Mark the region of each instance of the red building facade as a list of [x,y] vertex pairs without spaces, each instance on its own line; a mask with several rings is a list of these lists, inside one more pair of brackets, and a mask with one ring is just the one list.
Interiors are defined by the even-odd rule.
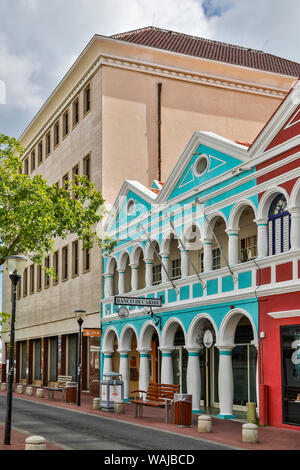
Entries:
[[[290,427],[300,430],[300,177],[300,94],[298,81],[294,88],[267,124],[252,146],[252,151],[257,162],[257,185],[261,190],[258,195],[260,209],[258,218],[264,234],[262,254],[269,257],[270,266],[260,266],[257,272],[257,293],[259,300],[259,327],[260,341],[259,354],[260,372],[259,376],[260,390],[260,424],[267,424],[275,426]],[[258,267],[261,263],[258,257]]]

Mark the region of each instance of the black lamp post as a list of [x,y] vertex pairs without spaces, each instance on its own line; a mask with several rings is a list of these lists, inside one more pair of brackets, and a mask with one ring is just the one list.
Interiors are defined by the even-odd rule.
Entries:
[[6,260],[8,273],[11,280],[13,289],[12,302],[11,330],[10,335],[10,354],[9,359],[8,380],[7,397],[6,418],[5,422],[4,443],[6,445],[10,445],[11,435],[11,427],[12,405],[12,399],[14,376],[14,350],[15,328],[16,302],[16,291],[17,285],[20,280],[25,268],[28,259],[22,256],[16,255],[14,256],[9,256]]
[[77,392],[77,406],[80,406],[81,390],[81,350],[82,326],[86,313],[86,311],[82,310],[76,310],[75,312],[75,316],[79,326],[78,340],[77,361],[77,381],[78,385]]

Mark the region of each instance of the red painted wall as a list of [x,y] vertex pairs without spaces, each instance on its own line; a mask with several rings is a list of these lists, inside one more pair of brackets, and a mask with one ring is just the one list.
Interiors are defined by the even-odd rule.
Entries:
[[263,340],[263,366],[264,384],[269,386],[269,425],[295,429],[300,431],[300,427],[282,424],[282,397],[281,364],[280,325],[295,325],[300,324],[300,317],[294,317],[283,319],[274,319],[267,314],[270,312],[274,312],[299,309],[300,303],[300,292],[289,293],[259,298],[259,332],[265,332],[266,336]]

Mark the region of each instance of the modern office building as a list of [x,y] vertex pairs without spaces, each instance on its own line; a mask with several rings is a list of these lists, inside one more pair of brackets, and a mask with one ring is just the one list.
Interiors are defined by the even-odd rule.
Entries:
[[[18,139],[25,148],[23,171],[27,174],[41,174],[49,183],[62,185],[76,174],[86,174],[103,194],[109,209],[115,198],[124,179],[135,179],[148,188],[153,180],[166,181],[188,139],[196,129],[216,133],[237,142],[251,142],[287,94],[300,72],[300,64],[262,52],[151,27],[107,37],[95,35]],[[77,325],[73,311],[79,308],[86,310],[87,315],[83,325],[85,329],[95,330],[100,327],[100,301],[102,297],[102,263],[100,250],[83,251],[81,243],[72,235],[66,240],[57,240],[54,253],[45,258],[45,265],[55,267],[58,274],[57,281],[44,275],[43,271],[29,262],[18,290],[16,334],[16,381],[38,385],[56,381],[58,374],[76,376]],[[83,347],[82,389],[93,389],[96,394],[99,381],[99,336],[84,336]],[[11,291],[8,276],[3,274],[3,311],[11,311]],[[3,333],[2,382],[6,376],[5,368],[9,335]]]

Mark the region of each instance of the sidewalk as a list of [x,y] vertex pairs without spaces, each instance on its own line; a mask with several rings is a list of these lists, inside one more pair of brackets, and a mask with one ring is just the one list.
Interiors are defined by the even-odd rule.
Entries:
[[[60,392],[54,392],[54,399],[48,399],[47,391],[44,392],[44,398],[36,398],[34,389],[34,396],[28,396],[24,394],[13,393],[13,400],[18,399],[24,399],[42,403],[46,405],[67,408],[76,412],[87,413],[119,421],[125,421],[140,426],[152,427],[160,430],[192,437],[198,439],[224,444],[237,449],[254,450],[300,450],[300,431],[282,428],[269,427],[259,427],[259,442],[256,444],[247,444],[242,442],[242,422],[212,418],[212,433],[199,433],[197,429],[197,415],[193,415],[193,425],[187,428],[179,427],[174,424],[166,424],[164,421],[164,410],[144,406],[143,417],[139,418],[134,418],[134,406],[130,403],[125,403],[125,412],[121,415],[116,415],[112,412],[106,412],[93,409],[93,398],[87,393],[82,392],[81,399],[81,406],[79,407],[75,404],[68,404],[62,401],[62,396]],[[0,443],[0,450],[24,450],[27,435],[17,430],[12,429],[12,442],[11,446],[5,446]],[[46,450],[61,450],[61,448],[48,444]],[[7,393],[0,391],[2,395]],[[0,434],[2,434],[0,425]]]

